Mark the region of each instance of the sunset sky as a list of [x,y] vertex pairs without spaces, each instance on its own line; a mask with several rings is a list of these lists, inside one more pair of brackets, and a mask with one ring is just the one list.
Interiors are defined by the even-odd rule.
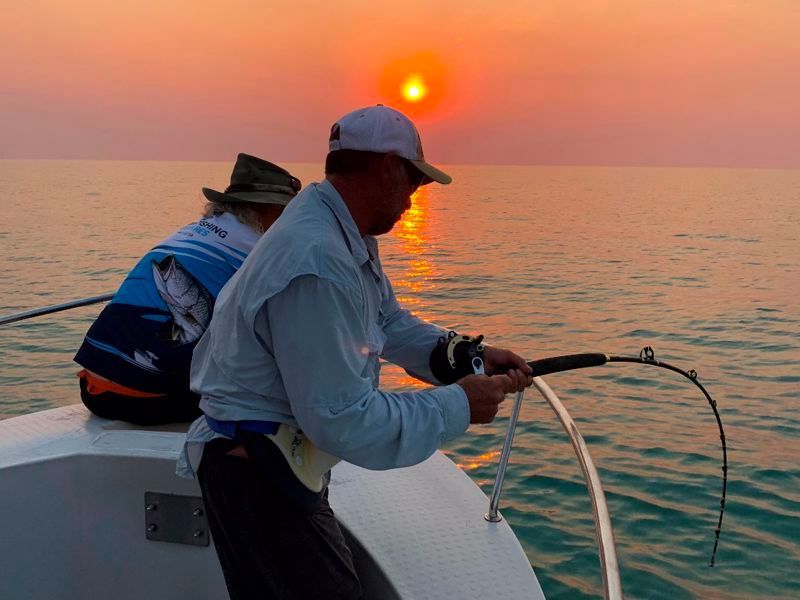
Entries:
[[[331,122],[352,109],[381,102],[407,112],[419,125],[427,158],[436,163],[800,167],[800,0],[675,0],[487,1],[451,0],[394,2],[277,0],[174,1],[128,0],[3,0],[0,10],[0,158],[45,158],[230,160],[241,150],[279,161],[324,161]],[[403,85],[413,87],[414,102],[403,96]]]

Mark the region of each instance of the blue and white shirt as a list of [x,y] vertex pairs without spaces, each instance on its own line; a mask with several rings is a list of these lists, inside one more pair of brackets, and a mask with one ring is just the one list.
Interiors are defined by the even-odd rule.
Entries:
[[155,393],[188,392],[188,374],[193,349],[208,325],[218,292],[240,266],[261,235],[228,212],[187,225],[148,252],[129,273],[112,300],[104,309],[90,328],[74,360],[85,368],[115,383],[143,392]]
[[[390,283],[382,269],[374,236],[361,236],[343,200],[331,183],[311,184],[293,199],[280,218],[262,238],[241,268],[220,293],[212,322],[195,349],[191,372],[191,388],[202,395],[200,407],[208,415],[220,421],[258,420],[275,421],[298,427],[318,448],[349,462],[371,469],[385,469],[421,463],[446,441],[466,431],[470,419],[466,394],[458,384],[397,393],[379,390],[379,356],[397,364],[421,379],[436,382],[428,364],[430,353],[446,331],[417,318],[398,304]],[[202,417],[191,424],[177,474],[191,477],[198,467],[204,443],[218,437]]]

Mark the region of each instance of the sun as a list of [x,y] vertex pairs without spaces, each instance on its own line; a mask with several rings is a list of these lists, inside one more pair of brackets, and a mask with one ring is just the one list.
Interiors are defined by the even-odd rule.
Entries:
[[411,119],[434,116],[445,106],[448,98],[448,69],[440,59],[431,52],[425,51],[387,61],[377,74],[377,100],[391,106],[399,106]]
[[427,94],[428,90],[421,77],[417,75],[412,75],[406,79],[402,86],[402,94],[405,99],[410,102],[418,102],[424,98]]

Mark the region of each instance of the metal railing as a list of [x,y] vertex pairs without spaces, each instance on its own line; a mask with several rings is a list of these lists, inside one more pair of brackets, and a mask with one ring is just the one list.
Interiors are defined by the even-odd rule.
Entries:
[[[604,597],[608,600],[623,600],[623,595],[610,515],[599,475],[584,440],[568,412],[557,396],[541,377],[533,377],[533,384],[548,403],[560,421],[570,440],[579,462],[588,489],[592,507],[604,589]],[[523,397],[523,392],[518,392],[513,406],[508,430],[501,455],[494,487],[490,500],[490,511],[485,515],[486,521],[497,522],[503,519],[498,512],[499,500]]]
[[31,318],[80,307],[108,301],[114,297],[114,292],[100,295],[49,306],[0,317],[0,326]]

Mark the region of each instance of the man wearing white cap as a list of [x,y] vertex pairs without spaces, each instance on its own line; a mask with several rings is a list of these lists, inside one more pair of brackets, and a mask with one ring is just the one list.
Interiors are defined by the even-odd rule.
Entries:
[[[470,423],[489,423],[505,395],[532,383],[524,360],[512,352],[486,346],[483,357],[487,373],[506,371],[503,375],[444,376],[434,359],[449,333],[414,316],[399,305],[378,256],[376,236],[390,231],[410,204],[417,187],[434,182],[449,184],[452,178],[424,161],[420,139],[413,122],[397,111],[380,105],[351,112],[332,125],[324,182],[309,186],[290,203],[280,220],[264,235],[239,271],[219,295],[211,324],[195,350],[192,365],[192,389],[201,394],[204,416],[193,423],[177,471],[184,476],[198,473],[215,544],[231,598],[361,598],[361,590],[351,556],[326,498],[330,467],[340,459],[374,470],[414,465],[428,458],[439,446],[463,433]],[[399,365],[416,377],[437,386],[410,392],[392,393],[379,390],[379,356]]]

